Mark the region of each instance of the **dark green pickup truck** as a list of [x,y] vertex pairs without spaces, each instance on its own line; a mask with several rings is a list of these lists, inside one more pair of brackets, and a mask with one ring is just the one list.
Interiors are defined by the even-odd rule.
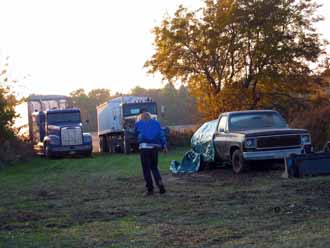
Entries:
[[307,130],[301,129],[293,129],[289,128],[287,123],[284,119],[278,112],[271,110],[254,110],[252,111],[243,111],[223,113],[219,116],[216,129],[213,138],[213,143],[215,150],[215,159],[219,161],[231,161],[234,173],[242,173],[248,166],[249,162],[256,160],[266,160],[283,159],[293,154],[311,153],[312,148],[310,135]]

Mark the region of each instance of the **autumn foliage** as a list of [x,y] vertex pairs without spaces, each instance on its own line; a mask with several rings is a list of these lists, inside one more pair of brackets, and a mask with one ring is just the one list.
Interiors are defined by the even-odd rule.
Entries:
[[14,131],[12,127],[14,123],[14,121],[17,116],[15,109],[16,105],[20,102],[16,98],[11,88],[11,86],[14,82],[9,78],[8,73],[8,61],[6,61],[4,65],[0,66],[0,123],[0,146],[6,140],[14,136]]
[[315,146],[316,150],[320,150],[327,141],[330,141],[330,127],[329,123],[330,117],[330,101],[328,105],[314,107],[296,112],[292,114],[292,119],[289,124],[294,127],[302,128],[306,129],[310,132],[312,137],[312,141]]
[[170,81],[179,81],[189,86],[190,92],[197,100],[198,106],[208,119],[217,117],[221,112],[234,110],[268,108],[291,104],[293,99],[297,103],[305,100],[322,86],[309,79],[314,76],[309,67],[311,63],[317,63],[320,56],[325,54],[325,47],[328,42],[322,41],[313,24],[323,19],[314,14],[319,6],[314,1],[304,0],[275,0],[271,1],[259,0],[239,0],[235,1],[221,0],[206,0],[204,7],[196,11],[192,11],[180,6],[173,17],[168,16],[153,31],[155,37],[154,41],[155,53],[145,64],[150,73],[160,72],[164,78]]

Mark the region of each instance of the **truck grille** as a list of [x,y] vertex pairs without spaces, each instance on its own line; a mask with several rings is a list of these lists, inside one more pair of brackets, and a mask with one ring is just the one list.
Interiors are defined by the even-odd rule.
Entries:
[[301,143],[301,139],[300,135],[286,135],[284,136],[277,136],[261,137],[257,138],[257,148],[271,148],[288,147],[299,146]]
[[81,145],[82,143],[82,132],[81,128],[63,128],[62,127],[61,132],[62,145],[66,146],[69,145]]

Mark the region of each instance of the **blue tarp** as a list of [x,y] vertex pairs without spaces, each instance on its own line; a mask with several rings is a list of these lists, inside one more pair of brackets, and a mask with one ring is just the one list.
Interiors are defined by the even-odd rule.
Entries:
[[194,134],[191,139],[191,150],[186,153],[183,158],[181,162],[176,161],[172,161],[170,167],[170,171],[175,174],[184,173],[191,173],[199,171],[202,167],[202,163],[210,163],[215,161],[215,150],[213,142],[213,136],[216,130],[217,120],[213,120],[203,124]]

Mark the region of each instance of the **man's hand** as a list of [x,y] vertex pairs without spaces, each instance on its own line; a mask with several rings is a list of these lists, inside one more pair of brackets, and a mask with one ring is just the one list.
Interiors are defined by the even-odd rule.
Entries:
[[165,145],[163,149],[163,151],[164,153],[168,153],[168,149],[166,145]]

